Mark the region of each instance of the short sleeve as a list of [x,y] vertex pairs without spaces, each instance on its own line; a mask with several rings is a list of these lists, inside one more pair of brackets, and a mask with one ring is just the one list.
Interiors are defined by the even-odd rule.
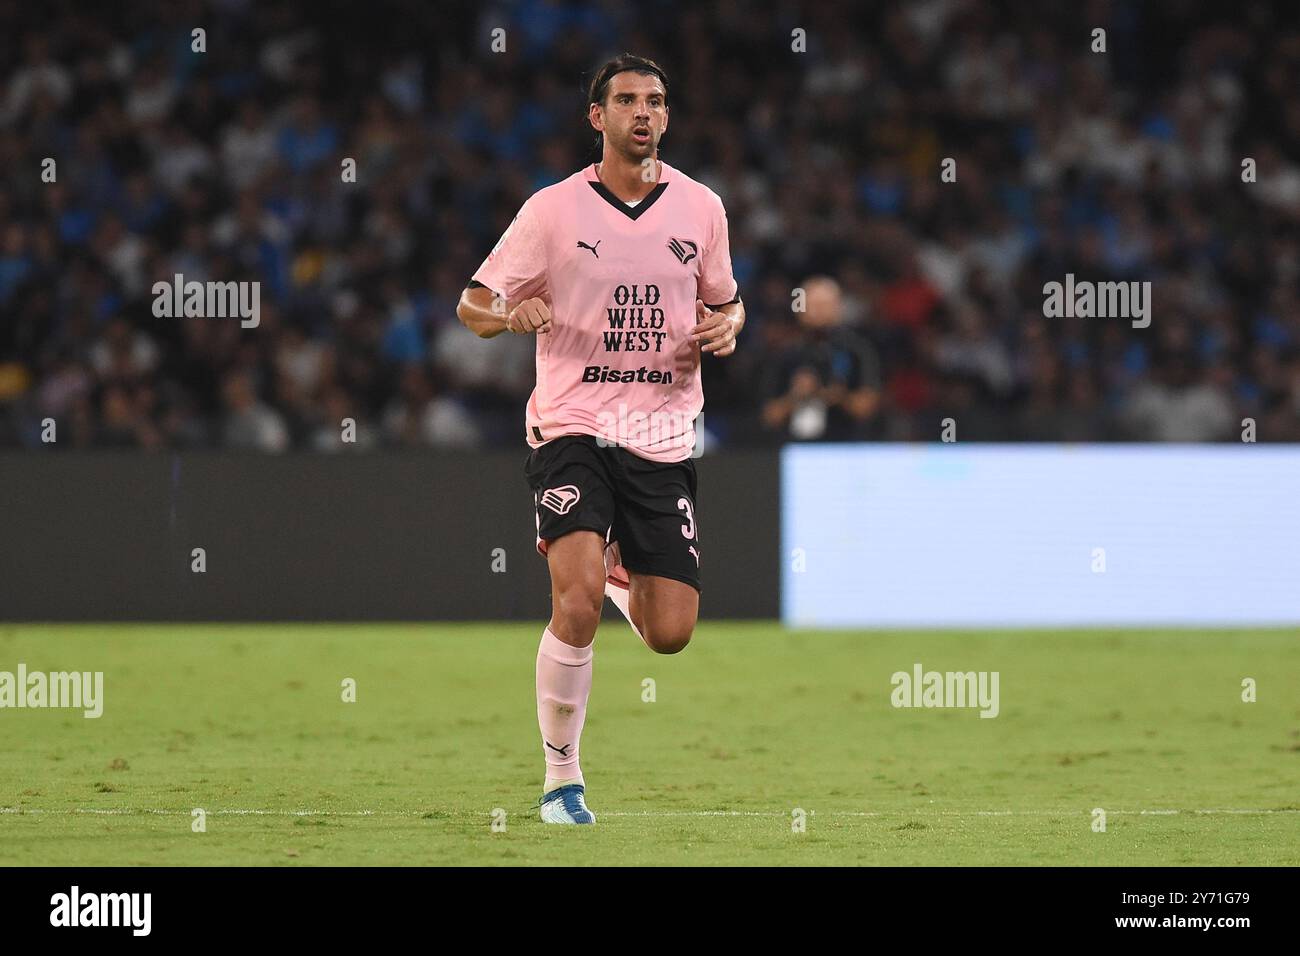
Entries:
[[711,236],[703,257],[698,285],[699,297],[707,306],[714,307],[736,301],[738,287],[733,275],[729,244],[729,229],[725,209],[720,200],[716,200],[716,208]]
[[547,263],[545,231],[539,218],[534,199],[526,201],[487,257],[473,275],[473,279],[512,302],[542,295],[546,287]]

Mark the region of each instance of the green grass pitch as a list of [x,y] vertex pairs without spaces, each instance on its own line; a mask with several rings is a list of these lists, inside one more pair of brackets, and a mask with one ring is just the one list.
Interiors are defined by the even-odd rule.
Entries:
[[[0,709],[0,865],[615,864],[1300,865],[1300,642],[1288,630],[830,632],[788,631],[773,623],[700,623],[691,646],[679,656],[653,656],[622,622],[606,618],[597,637],[594,687],[581,751],[596,827],[545,827],[533,811],[543,767],[535,715],[532,667],[542,624],[0,626],[0,670],[102,670],[106,710],[97,721],[68,710]],[[1000,715],[982,720],[975,710],[894,709],[889,677],[917,662],[927,669],[1000,672]],[[1258,681],[1258,701],[1242,702],[1242,679]],[[357,681],[357,702],[342,701],[343,679]],[[206,832],[192,832],[192,809],[206,811]],[[1093,832],[1093,807],[1106,810],[1106,832]],[[806,813],[806,832],[793,832],[794,808]],[[646,678],[654,680],[654,702],[643,701]]]

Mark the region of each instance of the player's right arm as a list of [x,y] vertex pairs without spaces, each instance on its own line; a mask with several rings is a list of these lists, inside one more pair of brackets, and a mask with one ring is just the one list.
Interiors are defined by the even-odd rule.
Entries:
[[463,324],[481,338],[491,338],[505,331],[523,334],[538,332],[549,332],[551,328],[551,315],[548,303],[542,297],[532,297],[517,303],[510,303],[486,286],[470,286],[464,290],[457,307],[457,316]]
[[462,294],[457,310],[459,320],[481,338],[491,338],[505,331],[521,334],[551,331],[550,297],[547,285],[546,231],[535,197],[526,201]]

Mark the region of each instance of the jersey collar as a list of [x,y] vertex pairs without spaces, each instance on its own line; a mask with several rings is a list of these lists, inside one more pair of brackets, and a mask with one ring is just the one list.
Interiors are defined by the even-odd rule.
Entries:
[[669,165],[660,160],[661,170],[660,180],[652,191],[648,194],[634,207],[629,207],[617,197],[600,181],[593,162],[586,170],[584,178],[598,195],[617,210],[632,220],[636,220],[655,203],[667,188],[671,171]]

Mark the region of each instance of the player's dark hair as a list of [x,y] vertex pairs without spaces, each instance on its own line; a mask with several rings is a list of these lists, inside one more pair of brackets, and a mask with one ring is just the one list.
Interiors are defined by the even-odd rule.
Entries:
[[632,71],[645,75],[653,75],[659,79],[664,89],[666,103],[669,85],[666,74],[662,68],[652,60],[628,53],[624,53],[606,62],[598,69],[591,82],[589,89],[589,104],[604,104],[610,82],[616,74],[627,71]]

